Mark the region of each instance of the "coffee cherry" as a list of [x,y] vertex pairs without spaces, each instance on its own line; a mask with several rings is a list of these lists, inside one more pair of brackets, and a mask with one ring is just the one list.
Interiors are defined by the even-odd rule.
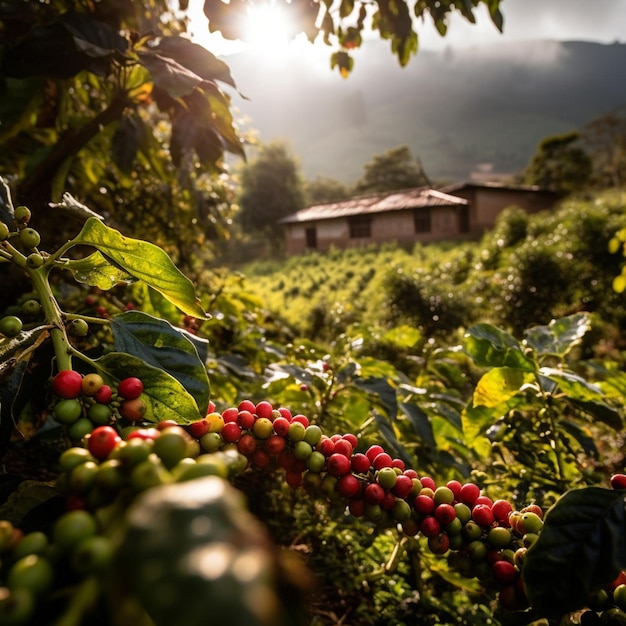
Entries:
[[99,404],[97,403],[90,406],[87,412],[87,416],[93,424],[100,425],[104,425],[108,424],[111,419],[112,413],[112,409],[108,405],[104,404]]
[[10,338],[18,335],[21,331],[23,327],[23,322],[16,316],[12,315],[8,315],[0,318],[0,334]]
[[9,236],[10,232],[9,228],[7,224],[1,221],[0,222],[0,241],[5,241]]
[[36,595],[40,595],[47,591],[52,585],[54,578],[54,572],[51,564],[47,559],[39,555],[31,554],[16,561],[9,570],[7,576],[7,583],[10,589],[26,588]]
[[27,256],[26,261],[27,266],[32,269],[37,269],[41,267],[44,263],[44,259],[42,255],[36,252],[33,252]]
[[82,413],[82,405],[78,399],[74,398],[68,398],[59,401],[54,407],[53,411],[55,419],[62,424],[72,424],[78,420]]
[[34,229],[29,227],[24,229],[20,231],[19,236],[20,240],[24,247],[29,249],[36,248],[40,244],[41,238],[38,232]]
[[82,375],[76,371],[70,370],[62,370],[56,374],[52,382],[52,386],[54,393],[62,398],[68,398],[66,399],[76,398],[82,393]]
[[88,439],[87,444],[87,448],[94,457],[100,460],[106,459],[116,446],[121,442],[121,438],[115,429],[109,426],[98,426],[93,430]]
[[73,319],[68,326],[68,332],[74,337],[85,337],[89,332],[89,325],[85,320],[81,319]]
[[21,206],[16,207],[14,211],[14,218],[17,224],[22,225],[28,224],[31,218],[31,212],[29,208],[23,205],[19,205]]
[[74,510],[63,514],[53,525],[52,534],[54,543],[58,546],[61,551],[68,551],[85,539],[96,535],[97,531],[97,527],[95,519],[89,512],[82,510]]
[[133,422],[142,421],[147,410],[147,407],[144,401],[140,397],[129,400],[126,400],[121,403],[118,410],[121,416],[126,419]]
[[[94,428],[94,424],[89,418],[79,418],[70,425],[67,432],[72,442],[79,442],[84,437],[92,432]],[[73,402],[76,400],[64,400],[64,402]]]
[[617,473],[610,477],[610,484],[612,488],[620,490],[622,489],[626,489],[626,474],[621,473]]
[[107,385],[103,385],[94,395],[93,397],[96,402],[100,404],[104,404],[106,405],[110,403],[112,399],[112,391],[111,387]]
[[163,464],[167,469],[171,469],[187,455],[187,448],[188,436],[183,428],[178,426],[164,429],[160,435],[153,443],[153,450],[161,460]]
[[99,374],[95,373],[90,373],[85,375],[82,379],[81,384],[82,393],[87,396],[92,396],[96,394],[99,389],[103,386],[104,382],[103,378]]
[[133,400],[139,397],[143,391],[144,387],[142,381],[136,377],[129,377],[120,381],[118,385],[118,395],[127,400]]

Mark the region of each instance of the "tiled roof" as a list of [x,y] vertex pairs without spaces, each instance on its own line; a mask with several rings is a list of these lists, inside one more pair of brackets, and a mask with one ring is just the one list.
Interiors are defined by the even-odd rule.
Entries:
[[468,200],[429,188],[420,187],[412,189],[358,197],[347,200],[311,206],[280,220],[279,223],[288,224],[330,219],[365,214],[371,214],[427,207],[466,205]]

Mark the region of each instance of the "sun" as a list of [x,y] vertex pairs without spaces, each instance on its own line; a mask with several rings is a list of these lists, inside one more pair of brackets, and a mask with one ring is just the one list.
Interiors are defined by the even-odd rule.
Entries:
[[258,51],[271,55],[279,55],[285,52],[291,40],[291,34],[293,27],[284,8],[272,1],[267,1],[254,5],[250,5],[247,9],[242,40]]

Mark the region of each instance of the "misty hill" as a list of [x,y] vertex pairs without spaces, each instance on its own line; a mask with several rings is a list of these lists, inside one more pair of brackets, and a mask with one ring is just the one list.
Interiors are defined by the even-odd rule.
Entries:
[[239,87],[249,100],[234,96],[233,104],[249,121],[242,128],[255,128],[261,141],[285,140],[300,160],[305,177],[328,176],[352,183],[363,174],[363,165],[375,155],[401,144],[409,145],[413,154],[421,159],[427,173],[435,180],[460,180],[480,171],[504,174],[519,172],[527,163],[543,137],[576,129],[620,106],[625,105],[626,44],[538,41],[437,51],[423,50],[402,69],[382,41],[367,42],[355,55],[355,68],[349,79],[342,79],[335,70],[315,66],[297,53],[287,59],[268,61],[247,51],[225,58]]

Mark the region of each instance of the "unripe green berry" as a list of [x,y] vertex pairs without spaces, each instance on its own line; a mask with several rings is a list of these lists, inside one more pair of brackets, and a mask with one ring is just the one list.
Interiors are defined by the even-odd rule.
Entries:
[[36,248],[39,244],[41,240],[40,234],[36,230],[32,228],[25,228],[21,230],[19,235],[21,243],[27,248]]
[[89,326],[87,322],[83,319],[76,319],[72,320],[68,326],[68,330],[71,335],[75,337],[84,337],[88,334],[89,330]]
[[38,253],[31,253],[26,259],[26,263],[29,268],[33,269],[37,269],[43,265],[44,261],[43,256]]
[[0,319],[0,334],[1,334],[7,337],[14,337],[20,333],[22,329],[23,325],[22,321],[16,316],[12,315],[7,315]]
[[25,205],[21,205],[16,207],[14,211],[14,217],[15,221],[19,224],[26,224],[30,221],[31,217],[31,211]]
[[38,315],[41,310],[41,306],[40,302],[34,299],[29,299],[24,302],[21,306],[21,311],[26,315],[33,317]]
[[10,232],[9,228],[6,223],[0,221],[0,241],[5,241],[8,237]]

